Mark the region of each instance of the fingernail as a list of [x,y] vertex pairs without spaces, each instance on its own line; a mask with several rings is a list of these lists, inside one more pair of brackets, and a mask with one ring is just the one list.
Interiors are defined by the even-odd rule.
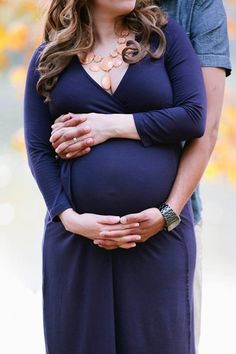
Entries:
[[97,245],[99,244],[99,241],[98,240],[94,240],[93,243]]
[[140,224],[139,223],[135,223],[135,227],[138,227]]
[[141,239],[141,236],[137,236],[136,239],[139,240]]

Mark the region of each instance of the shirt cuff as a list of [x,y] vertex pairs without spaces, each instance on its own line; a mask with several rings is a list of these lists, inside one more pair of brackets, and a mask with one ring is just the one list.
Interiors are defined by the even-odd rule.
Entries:
[[65,202],[60,204],[59,204],[49,210],[48,209],[49,217],[49,221],[54,222],[59,222],[61,221],[58,215],[67,209],[73,208],[69,202]]
[[133,117],[136,128],[141,140],[141,141],[145,147],[151,146],[152,145],[152,141],[151,140],[147,135],[145,132],[145,125],[144,120],[143,113],[133,113]]
[[226,76],[229,76],[231,73],[232,67],[231,69],[231,64],[230,60],[228,56],[221,55],[205,54],[198,54],[198,57],[200,61],[200,65],[203,67],[211,67],[224,68],[226,72]]

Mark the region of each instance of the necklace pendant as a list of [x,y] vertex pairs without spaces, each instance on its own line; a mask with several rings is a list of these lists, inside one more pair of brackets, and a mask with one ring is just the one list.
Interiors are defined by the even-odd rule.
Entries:
[[121,44],[117,46],[117,52],[122,55],[123,50],[126,48],[126,44]]
[[85,57],[81,57],[80,59],[81,63],[85,65],[90,64],[93,60],[95,56],[93,52],[88,53]]
[[113,58],[115,58],[119,55],[118,54],[117,50],[114,50],[111,54],[112,59]]
[[126,42],[126,38],[125,37],[122,37],[118,38],[118,43],[120,44],[124,44]]
[[106,90],[110,90],[111,88],[111,82],[109,74],[107,72],[107,75],[106,73],[102,79],[101,84],[102,88]]
[[95,62],[96,63],[92,63],[89,67],[89,69],[93,72],[98,72],[100,70],[99,65]]
[[123,30],[121,33],[122,38],[123,37],[127,37],[129,35],[129,31],[127,30]]
[[101,62],[100,65],[100,67],[102,70],[107,72],[111,70],[113,66],[113,61],[111,57],[104,57]]
[[113,66],[116,68],[120,67],[123,63],[123,59],[120,57],[116,58],[113,60]]
[[100,55],[95,55],[94,60],[95,63],[97,63],[101,62],[102,58]]

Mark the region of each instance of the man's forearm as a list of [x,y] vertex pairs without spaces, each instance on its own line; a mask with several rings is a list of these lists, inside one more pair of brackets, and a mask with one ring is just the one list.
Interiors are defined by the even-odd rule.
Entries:
[[206,89],[208,106],[207,115],[206,131],[203,137],[186,143],[183,151],[175,181],[167,201],[168,204],[179,214],[189,198],[192,194],[200,180],[204,172],[209,160],[217,139],[219,122],[221,114],[224,92],[225,76],[225,72],[223,69],[215,68],[203,68],[203,72]]
[[140,137],[137,131],[134,121],[133,115],[131,114],[111,114],[113,115],[109,115],[109,120],[108,127],[110,134],[109,134],[111,138],[122,138],[140,140]]
[[191,196],[199,182],[204,172],[209,160],[215,144],[214,140],[206,137],[194,140],[186,144],[183,151],[179,166],[177,175],[173,186],[170,194],[166,202],[168,203],[177,214],[179,214],[188,200]]

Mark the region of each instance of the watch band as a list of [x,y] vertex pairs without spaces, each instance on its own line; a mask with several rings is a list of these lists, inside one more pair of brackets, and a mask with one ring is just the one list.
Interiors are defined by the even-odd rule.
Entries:
[[168,231],[172,231],[174,228],[178,226],[181,221],[181,219],[173,210],[167,203],[163,203],[159,208],[159,209],[165,220],[165,224],[164,230]]

